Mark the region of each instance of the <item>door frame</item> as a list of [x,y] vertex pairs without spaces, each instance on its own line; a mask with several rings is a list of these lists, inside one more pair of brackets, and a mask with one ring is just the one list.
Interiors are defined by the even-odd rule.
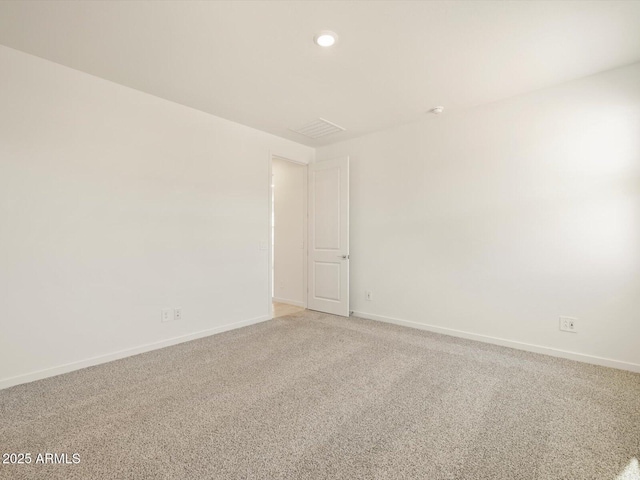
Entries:
[[303,208],[303,258],[303,298],[304,308],[306,309],[308,305],[308,166],[308,162],[293,159],[273,152],[269,152],[267,186],[268,184],[268,243],[268,308],[269,316],[273,319],[273,306],[272,302],[273,280],[273,250],[272,227],[271,223],[273,207],[273,188],[272,184],[273,164],[274,159],[285,161],[304,167]]

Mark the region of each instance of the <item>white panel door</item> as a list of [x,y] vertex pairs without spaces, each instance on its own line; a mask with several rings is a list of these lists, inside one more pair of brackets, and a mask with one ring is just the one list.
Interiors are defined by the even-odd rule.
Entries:
[[349,157],[335,159],[309,164],[309,228],[308,309],[349,317]]

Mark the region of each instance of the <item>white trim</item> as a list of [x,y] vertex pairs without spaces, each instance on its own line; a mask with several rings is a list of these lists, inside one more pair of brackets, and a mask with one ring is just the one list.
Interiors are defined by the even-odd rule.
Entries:
[[269,314],[272,319],[274,314],[272,298],[273,292],[273,257],[272,253],[273,247],[272,237],[273,231],[272,233],[273,198],[273,158],[275,154],[269,150],[269,154],[267,164],[268,175],[267,182],[268,187],[267,204],[267,246],[268,250],[267,275],[268,280],[267,301],[267,306]]
[[286,299],[274,297],[272,300],[275,302],[294,306],[307,308],[304,302],[302,302]]
[[251,325],[272,319],[271,315],[266,315],[246,320],[240,321],[185,335],[180,336],[111,353],[61,365],[58,366],[0,380],[0,390],[17,385],[59,375],[81,369],[101,364],[155,350],[178,344]]
[[309,162],[302,161],[289,158],[272,152],[271,155],[271,159],[277,159],[285,161],[296,164],[302,166],[308,166]]
[[569,359],[581,362],[640,373],[640,364],[631,363],[612,359],[558,349],[490,336],[463,331],[405,320],[377,315],[364,312],[358,312],[354,311],[353,316],[371,320],[394,324],[467,339],[478,341],[551,356]]

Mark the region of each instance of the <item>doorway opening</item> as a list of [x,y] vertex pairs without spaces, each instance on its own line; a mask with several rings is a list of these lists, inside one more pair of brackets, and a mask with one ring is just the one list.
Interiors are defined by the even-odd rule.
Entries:
[[270,298],[273,318],[298,313],[306,309],[307,301],[307,165],[272,155],[271,162],[270,241],[271,245],[270,258]]

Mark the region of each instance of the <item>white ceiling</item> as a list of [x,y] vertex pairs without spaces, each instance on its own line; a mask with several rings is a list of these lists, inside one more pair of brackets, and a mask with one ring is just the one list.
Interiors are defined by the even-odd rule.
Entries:
[[[485,1],[353,1],[309,1],[287,2],[266,1],[160,2],[56,2],[44,1],[0,2],[0,43],[182,104],[309,145],[324,145],[403,123],[421,120],[432,106],[443,105],[450,111],[482,104],[634,62],[640,61],[640,1]],[[287,130],[302,126],[320,116],[346,128],[345,132],[314,140]],[[325,28],[339,33],[339,44],[325,50],[312,43],[313,35]]]

